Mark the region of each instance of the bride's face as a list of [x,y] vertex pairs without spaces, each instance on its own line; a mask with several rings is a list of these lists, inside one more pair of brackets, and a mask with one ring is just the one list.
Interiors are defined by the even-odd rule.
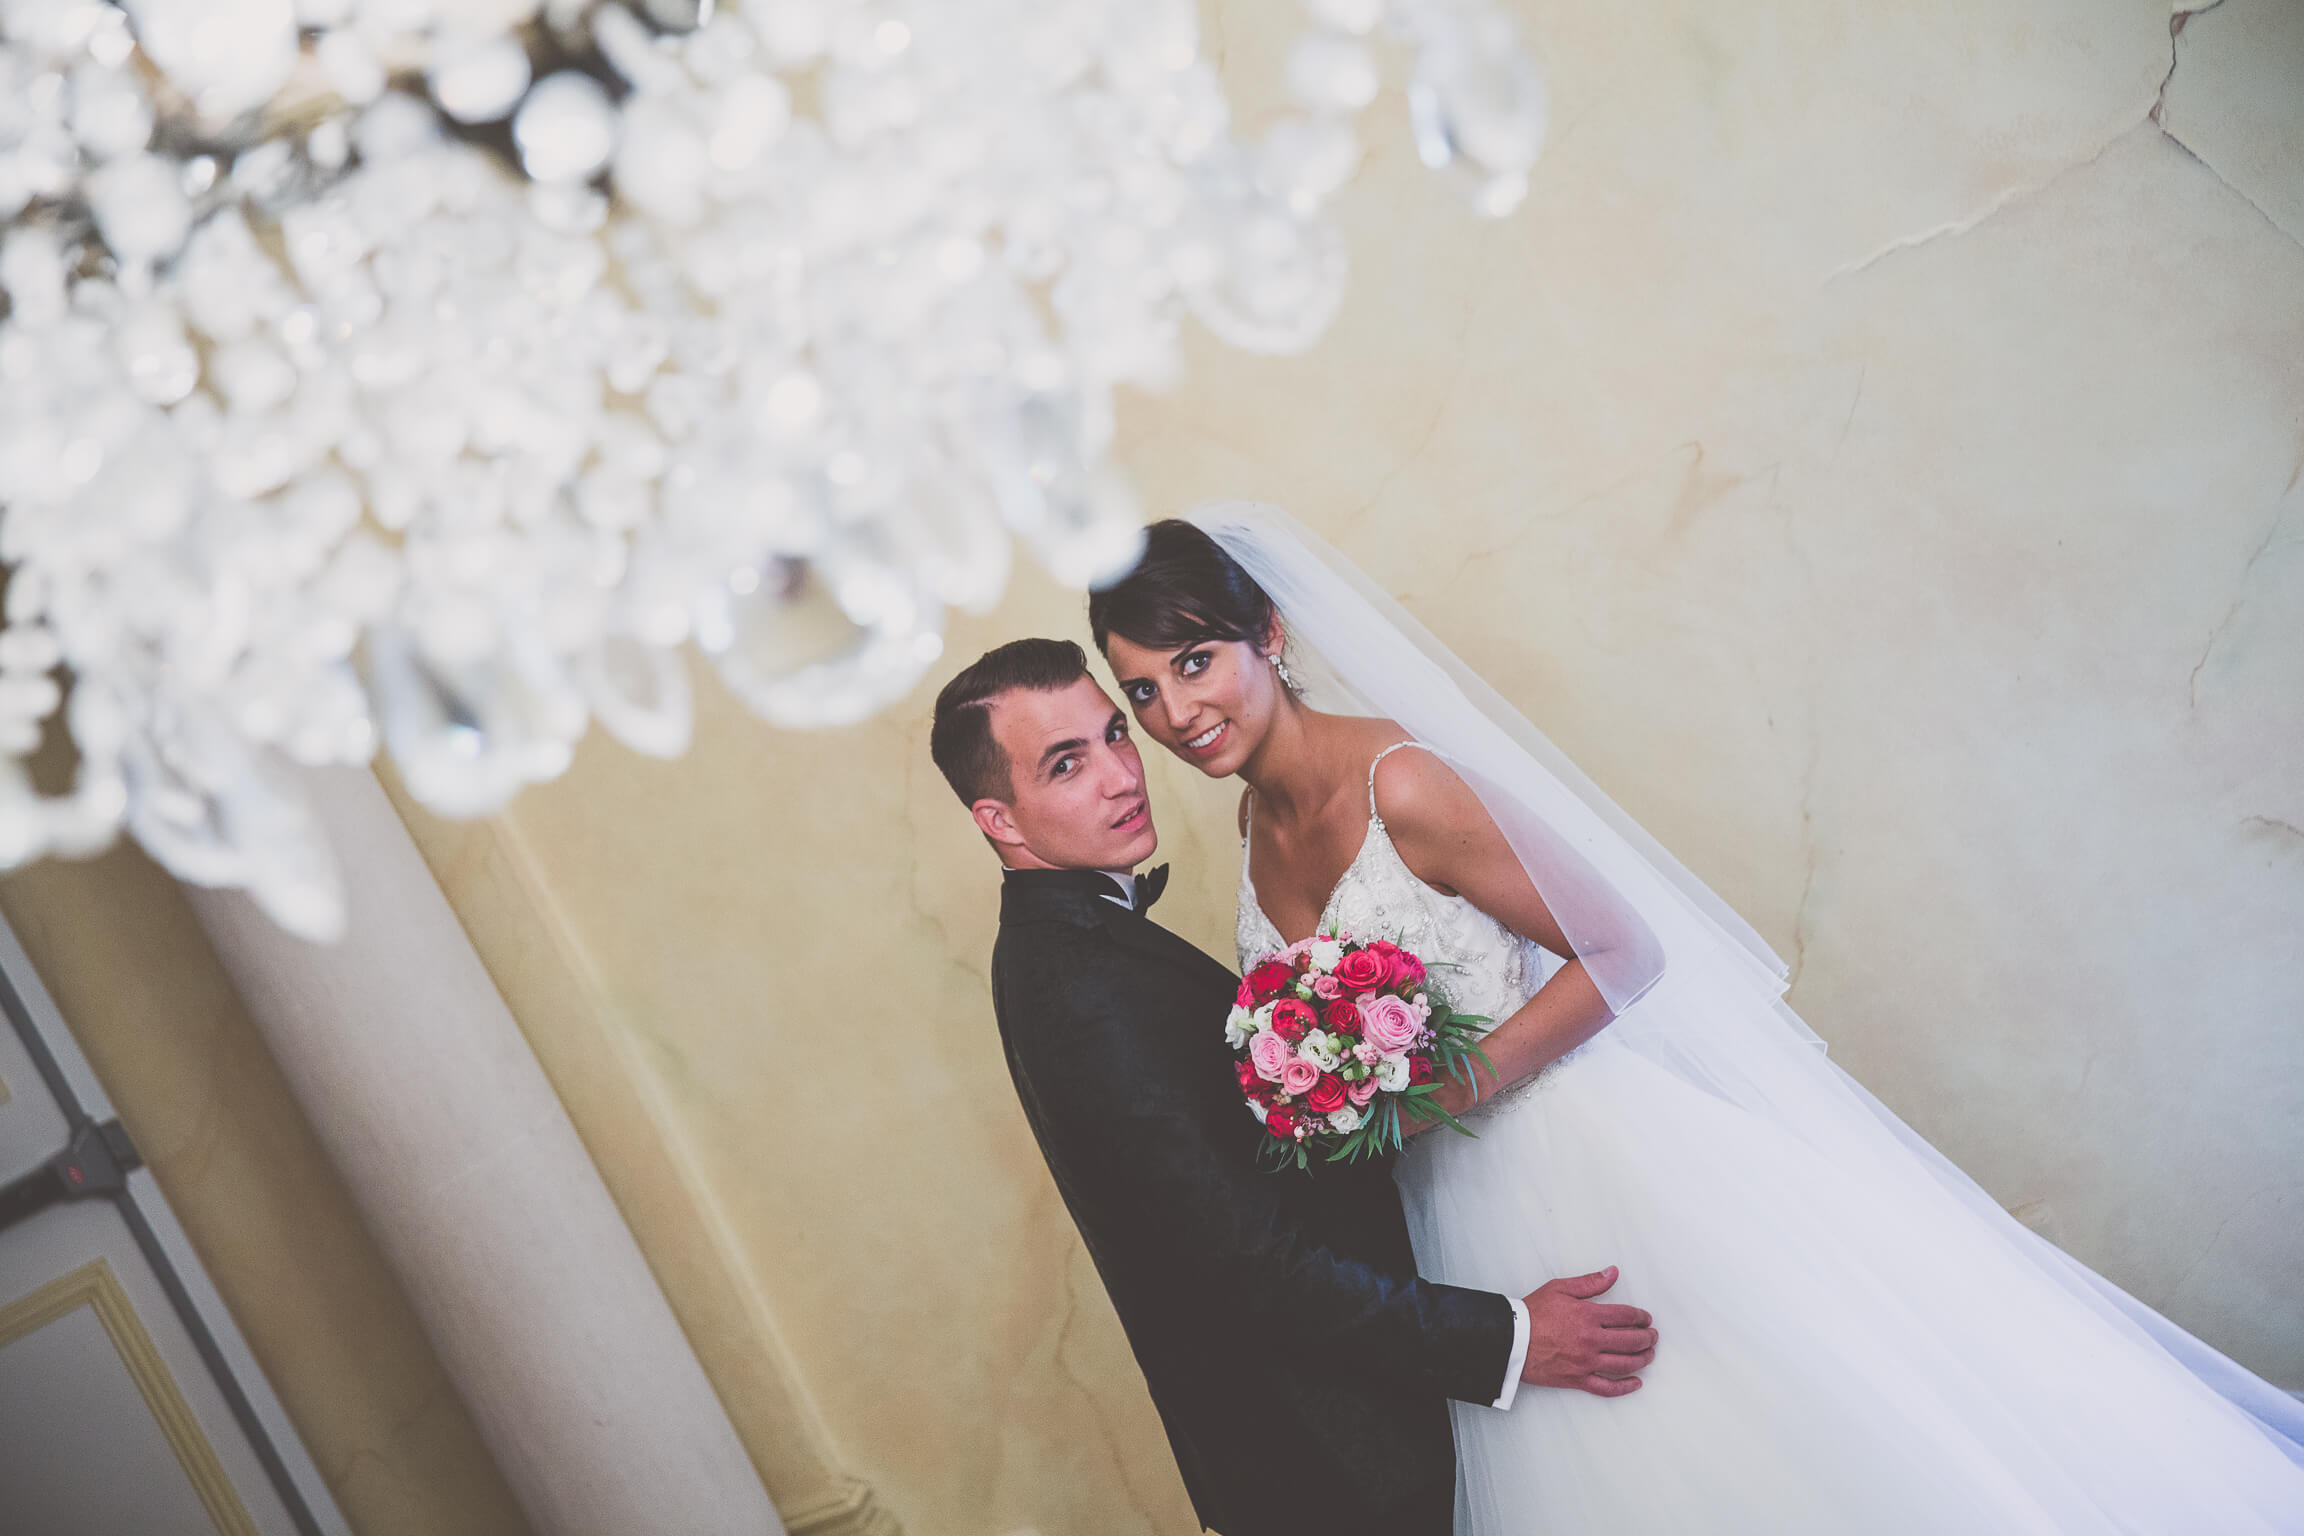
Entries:
[[1283,700],[1281,685],[1260,649],[1246,642],[1211,640],[1166,651],[1143,647],[1115,633],[1108,638],[1106,658],[1141,731],[1210,777],[1226,777],[1238,772],[1262,740]]

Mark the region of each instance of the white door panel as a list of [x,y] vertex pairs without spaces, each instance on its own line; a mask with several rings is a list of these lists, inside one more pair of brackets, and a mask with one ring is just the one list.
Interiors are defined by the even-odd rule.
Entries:
[[10,931],[0,925],[0,1196],[0,1533],[26,1536],[351,1536],[155,1185],[114,1123],[106,1100]]

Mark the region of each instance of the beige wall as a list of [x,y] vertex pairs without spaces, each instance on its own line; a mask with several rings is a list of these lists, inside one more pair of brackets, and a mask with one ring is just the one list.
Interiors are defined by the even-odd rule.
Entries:
[[208,945],[178,885],[138,852],[124,847],[91,862],[42,864],[0,880],[0,904],[352,1528],[362,1536],[525,1536],[528,1528],[415,1318]]
[[[1521,215],[1475,226],[1408,155],[1395,99],[1379,105],[1369,173],[1346,201],[1357,284],[1331,339],[1304,360],[1248,360],[1196,342],[1189,390],[1127,410],[1124,454],[1154,511],[1217,495],[1282,501],[1361,559],[1794,960],[1795,1000],[1845,1064],[1994,1191],[2101,1270],[2289,1387],[2304,1378],[2304,600],[2304,6],[2229,0],[2186,26],[2175,77],[2165,3],[1743,4],[1633,2],[1527,8],[1556,85],[1555,138]],[[664,765],[591,741],[570,774],[481,830],[409,819],[586,1135],[779,1499],[860,1476],[914,1533],[1180,1533],[1190,1517],[1139,1379],[1011,1098],[983,987],[995,872],[925,760],[926,687],[884,720],[829,736],[773,733],[707,686],[693,754]],[[1180,872],[1162,918],[1222,954],[1236,869],[1223,790],[1156,764],[1165,854]],[[1210,33],[1250,117],[1268,100],[1295,6],[1233,0]],[[1017,632],[1080,633],[1078,599],[1028,574],[999,614],[955,628],[952,661]]]

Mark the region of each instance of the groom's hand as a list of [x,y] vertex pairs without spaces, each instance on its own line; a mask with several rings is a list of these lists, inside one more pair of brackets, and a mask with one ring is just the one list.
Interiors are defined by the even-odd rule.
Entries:
[[1524,1298],[1530,1325],[1529,1347],[1521,1375],[1523,1382],[1538,1386],[1580,1390],[1602,1397],[1620,1397],[1640,1389],[1638,1373],[1652,1362],[1658,1338],[1649,1313],[1636,1307],[1597,1303],[1593,1299],[1613,1287],[1619,1272],[1612,1266],[1597,1273],[1553,1280]]

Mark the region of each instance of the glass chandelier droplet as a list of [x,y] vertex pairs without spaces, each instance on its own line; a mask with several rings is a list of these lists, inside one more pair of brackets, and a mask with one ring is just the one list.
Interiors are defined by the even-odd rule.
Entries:
[[850,557],[810,558],[773,556],[713,586],[697,606],[696,637],[729,687],[765,720],[790,727],[819,728],[856,723],[900,697],[942,653],[936,608],[904,574]]
[[[295,777],[391,753],[419,799],[448,815],[489,814],[525,785],[561,774],[592,719],[637,751],[674,755],[690,740],[689,640],[750,709],[785,727],[841,726],[901,699],[939,655],[944,612],[995,607],[1020,544],[1069,585],[1109,581],[1137,559],[1144,512],[1111,461],[1117,391],[1173,384],[1192,317],[1232,346],[1283,354],[1312,346],[1342,302],[1347,252],[1326,210],[1360,164],[1357,116],[1378,93],[1380,39],[1407,42],[1418,144],[1490,214],[1519,199],[1543,135],[1543,83],[1488,0],[1306,0],[1312,25],[1286,57],[1287,114],[1243,142],[1187,0],[974,0],[858,7],[833,0],[529,0],[454,9],[406,0],[19,0],[0,5],[0,504],[8,627],[0,633],[0,866],[94,847],[122,824],[185,878],[246,887],[283,924],[319,935],[342,921],[342,894]],[[68,793],[36,793],[23,762],[59,716],[82,765]]]

